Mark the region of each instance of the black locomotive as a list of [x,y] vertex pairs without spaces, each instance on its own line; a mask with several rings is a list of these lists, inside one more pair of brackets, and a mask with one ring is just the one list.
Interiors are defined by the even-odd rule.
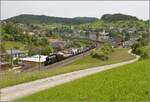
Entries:
[[64,56],[59,54],[52,54],[54,55],[49,55],[46,59],[46,61],[44,63],[45,67],[47,65],[52,64],[56,62],[60,61],[64,59]]
[[80,54],[84,53],[96,47],[96,45],[90,45],[92,46],[88,46],[83,49],[77,49],[79,50],[75,53],[73,53],[68,56],[67,57],[62,54],[58,54],[58,53],[50,55],[47,57],[45,62],[44,63],[45,66],[55,63],[70,57]]

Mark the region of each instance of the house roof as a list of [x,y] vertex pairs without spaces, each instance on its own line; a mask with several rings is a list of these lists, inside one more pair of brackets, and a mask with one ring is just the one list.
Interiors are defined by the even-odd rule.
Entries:
[[51,43],[58,42],[63,42],[63,43],[65,42],[59,39],[48,38],[50,39],[47,40]]
[[15,50],[6,50],[6,53],[9,54],[17,54],[22,53],[26,53],[27,51]]
[[0,60],[0,65],[10,64],[7,62],[1,62]]
[[[37,62],[45,62],[46,61],[46,57],[48,57],[43,55],[34,55],[34,56],[22,58],[19,59],[23,61],[24,61]],[[40,61],[39,60],[39,56],[40,56]]]

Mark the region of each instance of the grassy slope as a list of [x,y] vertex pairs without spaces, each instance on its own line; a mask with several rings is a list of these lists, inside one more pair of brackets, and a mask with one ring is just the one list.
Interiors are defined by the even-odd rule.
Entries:
[[48,69],[50,70],[32,72],[25,73],[21,73],[15,74],[17,73],[10,72],[4,75],[1,75],[0,81],[0,85],[1,87],[5,87],[14,85],[25,82],[32,81],[34,80],[43,78],[56,75],[59,74],[65,73],[78,70],[83,69],[84,69],[88,68],[102,65],[115,63],[120,62],[127,60],[133,59],[134,57],[127,53],[128,49],[116,49],[112,54],[109,60],[104,62],[105,61],[101,61],[97,59],[93,58],[90,56],[89,55],[77,60],[70,64],[65,66],[53,69]]
[[140,48],[147,52],[150,50],[150,46],[149,45],[147,46],[142,47]]
[[109,101],[117,102],[115,101],[122,102],[148,102],[148,60],[142,60],[144,61],[139,61],[132,64],[127,65],[99,73],[93,75],[68,83],[43,91],[21,99],[16,102],[30,102],[34,101],[43,102],[105,102],[111,102]]
[[25,45],[21,43],[12,41],[4,41],[6,42],[2,42],[2,45],[3,43],[6,49],[10,49],[16,47],[17,47],[22,50],[25,48]]

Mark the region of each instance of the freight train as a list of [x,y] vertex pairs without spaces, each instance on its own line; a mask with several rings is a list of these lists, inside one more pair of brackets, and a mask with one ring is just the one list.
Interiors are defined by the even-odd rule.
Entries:
[[92,46],[87,46],[84,48],[77,49],[73,49],[70,53],[66,54],[65,54],[61,52],[50,55],[47,57],[45,62],[44,63],[45,66],[55,63],[68,58],[71,57],[84,53],[92,49],[96,48],[96,45],[90,45]]

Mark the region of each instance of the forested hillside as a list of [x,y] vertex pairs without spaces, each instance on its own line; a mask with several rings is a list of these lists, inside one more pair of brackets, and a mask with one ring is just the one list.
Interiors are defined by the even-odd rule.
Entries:
[[84,17],[68,18],[56,17],[41,15],[32,15],[24,14],[22,15],[16,16],[8,19],[5,21],[13,21],[18,23],[29,24],[49,24],[53,23],[68,24],[79,24],[93,22],[99,19],[95,18],[89,17]]
[[114,21],[127,20],[138,20],[138,18],[133,16],[122,14],[118,13],[116,14],[106,14],[101,17],[101,20],[108,21]]

